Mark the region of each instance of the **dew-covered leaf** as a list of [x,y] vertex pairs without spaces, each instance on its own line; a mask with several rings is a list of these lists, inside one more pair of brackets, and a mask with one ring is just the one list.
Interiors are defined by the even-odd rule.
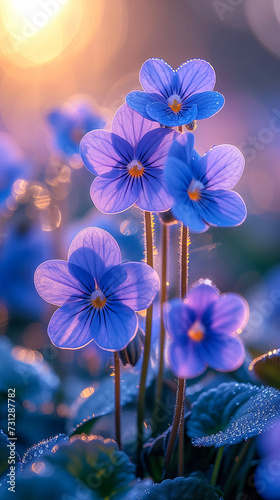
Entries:
[[[188,422],[188,433],[192,440],[194,446],[212,446],[219,447],[234,444],[258,435],[272,427],[276,423],[280,416],[280,392],[274,388],[253,386],[249,384],[221,384],[217,389],[213,389],[202,395],[193,406],[192,414]],[[200,422],[196,421],[200,418]]]
[[256,394],[259,388],[250,384],[241,384],[234,382],[229,383],[223,383],[201,394],[193,405],[191,415],[187,423],[187,434],[192,438],[213,434],[225,429],[228,424],[230,419],[235,413],[238,408],[253,395]]
[[100,495],[100,498],[107,498],[121,490],[125,490],[136,479],[135,474],[135,466],[124,452],[120,451],[117,444],[113,440],[109,439],[105,440],[101,437],[92,435],[88,436],[84,434],[72,436],[67,444],[61,446],[53,453],[46,455],[44,461],[56,467],[59,466],[61,469],[66,470],[74,477],[80,481],[88,488]]
[[166,480],[161,483],[154,483],[138,500],[214,500],[219,500],[220,498],[214,487],[205,482],[204,480],[193,477],[187,478],[177,478],[173,480]]
[[44,455],[46,453],[51,453],[55,449],[63,444],[67,443],[69,438],[64,434],[60,434],[56,436],[47,440],[44,440],[28,449],[22,458],[22,464],[26,464],[40,460]]
[[[11,454],[10,449],[8,445],[12,443],[6,435],[1,429],[0,432],[0,476],[4,473],[9,466],[8,460]],[[16,451],[14,457],[15,462],[19,462],[20,458]]]
[[278,389],[280,389],[280,349],[275,349],[268,352],[254,359],[249,366],[249,370],[254,372],[256,374],[265,382],[269,385]]
[[110,500],[134,500],[139,499],[140,496],[144,494],[148,487],[150,487],[153,483],[151,479],[145,478],[147,479],[145,479],[141,481],[137,480],[128,487],[128,488],[110,496]]

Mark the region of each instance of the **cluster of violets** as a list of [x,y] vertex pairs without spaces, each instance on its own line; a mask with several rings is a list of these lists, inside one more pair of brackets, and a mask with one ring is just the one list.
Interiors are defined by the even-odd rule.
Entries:
[[[211,117],[223,107],[224,97],[213,90],[215,83],[215,71],[208,62],[197,59],[188,61],[175,70],[163,60],[154,58],[144,62],[140,72],[140,80],[143,90],[129,93],[125,102],[114,115],[111,132],[98,128],[85,134],[80,143],[80,153],[85,166],[96,176],[90,188],[90,195],[96,208],[106,214],[121,213],[134,205],[145,212],[162,213],[171,210],[173,217],[194,233],[202,233],[210,227],[232,227],[241,224],[246,216],[246,207],[241,197],[231,190],[241,177],[244,167],[244,157],[236,147],[229,145],[215,146],[201,157],[194,148],[194,135],[188,130],[195,130],[198,120]],[[118,352],[124,350],[135,338],[138,328],[137,312],[149,308],[159,292],[160,280],[155,270],[143,262],[122,262],[119,246],[112,236],[104,230],[91,227],[83,230],[72,240],[67,261],[55,260],[45,262],[38,267],[35,274],[35,285],[42,298],[60,307],[51,318],[48,329],[49,338],[58,347],[72,349],[81,348],[93,340],[101,349]],[[239,367],[245,358],[243,344],[236,335],[240,334],[248,319],[247,302],[237,294],[231,293],[222,295],[209,280],[199,280],[185,297],[172,299],[164,305],[164,323],[170,338],[167,355],[172,372],[180,378],[191,378],[203,373],[208,366],[216,370],[231,371]],[[52,122],[61,120],[57,113],[51,117]]]

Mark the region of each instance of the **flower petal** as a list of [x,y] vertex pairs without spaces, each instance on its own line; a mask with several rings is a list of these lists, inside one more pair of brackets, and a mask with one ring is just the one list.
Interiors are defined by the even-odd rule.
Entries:
[[178,202],[185,202],[188,198],[187,190],[193,178],[191,167],[190,163],[186,163],[179,159],[173,156],[169,155],[165,166],[164,173],[167,187],[169,192],[174,198]]
[[139,179],[129,175],[128,171],[123,169],[124,170],[114,170],[102,176],[97,177],[93,182],[91,186],[90,193],[93,202],[98,209],[99,210],[104,213],[119,213],[124,211],[134,205],[139,195],[141,189],[141,185]]
[[152,103],[155,101],[155,97],[147,94],[143,91],[131,91],[126,97],[126,101],[130,108],[131,108],[139,113],[145,118],[149,120],[153,120],[152,119],[147,113],[146,109],[147,105]]
[[174,157],[178,159],[187,164],[190,164],[193,156],[194,148],[194,134],[186,132],[176,136],[176,140],[174,140],[169,151],[169,158]]
[[207,307],[202,318],[203,323],[208,327],[212,335],[219,334],[227,335],[240,333],[247,324],[249,316],[249,309],[247,301],[240,295],[233,293],[228,293],[219,297],[219,300],[214,302]]
[[196,119],[198,120],[208,118],[212,116],[218,112],[224,105],[225,100],[223,96],[217,92],[210,91],[194,94],[187,99],[186,104],[189,106],[197,105],[197,114]]
[[199,59],[193,59],[186,62],[180,66],[177,70],[180,79],[181,85],[181,90],[180,95],[182,98],[186,98],[193,94],[200,92],[208,91],[212,91],[215,84],[216,80],[215,72],[213,68],[207,61]]
[[114,303],[112,302],[94,314],[90,327],[91,335],[96,344],[103,349],[111,351],[118,351],[124,349],[133,339],[137,333],[138,325],[138,320],[136,314],[132,309],[118,301]]
[[36,269],[34,278],[36,290],[43,299],[52,304],[57,305],[62,305],[71,300],[76,300],[90,294],[93,288],[94,290],[94,281],[91,276],[83,269],[75,265],[69,267],[68,263],[62,260],[51,260],[43,263]]
[[123,138],[104,130],[95,130],[87,133],[82,139],[80,145],[80,153],[85,165],[90,171],[96,175],[104,174],[111,171],[113,167],[117,166],[126,165],[133,159],[134,151],[130,143]]
[[246,217],[247,213],[245,204],[240,195],[231,191],[221,190],[209,191],[203,191],[201,199],[198,203],[201,216],[205,221],[207,223],[219,227],[230,227],[240,225]]
[[109,233],[102,229],[92,227],[88,227],[79,232],[73,240],[70,246],[68,255],[69,263],[75,264],[88,272],[99,283],[100,279],[109,268],[121,263],[121,254],[120,249],[116,241]]
[[159,290],[159,278],[155,270],[151,267],[144,263],[136,262],[131,262],[127,263],[123,263],[110,269],[109,271],[104,274],[100,283],[100,287],[106,297],[108,302],[112,304],[119,301],[128,306],[135,311],[143,310],[149,307],[152,303]]
[[206,365],[203,359],[200,354],[200,346],[196,343],[191,341],[187,341],[185,345],[177,342],[172,343],[169,347],[168,356],[171,371],[178,377],[187,379],[196,377],[203,373],[206,369]]
[[138,112],[133,110],[126,102],[118,109],[114,117],[112,125],[112,132],[119,136],[123,138],[128,142],[135,148],[145,134],[151,130],[159,126],[155,123],[151,122],[151,120],[143,118]]
[[162,102],[158,102],[154,101],[146,106],[146,111],[150,118],[157,121],[162,125],[170,127],[183,125],[191,123],[196,117],[197,113],[197,106],[195,105],[188,107],[182,107],[181,111],[176,114],[166,103]]
[[201,179],[207,189],[211,190],[222,189],[232,189],[239,180],[244,170],[245,160],[243,155],[237,147],[230,145],[220,145],[213,148],[202,157],[199,162],[199,165],[205,173],[203,178]]
[[188,339],[187,332],[196,319],[195,313],[192,308],[180,299],[176,298],[164,304],[164,320],[165,326],[171,338],[176,341],[180,341],[184,342]]
[[92,309],[88,303],[83,300],[68,303],[59,308],[53,315],[48,326],[48,334],[53,344],[61,348],[76,349],[84,346],[89,343],[92,339],[89,327],[89,320]]
[[146,168],[142,178],[142,188],[139,196],[136,202],[136,206],[141,209],[145,211],[156,212],[163,212],[167,210],[172,206],[173,200],[167,191],[163,170],[159,168]]
[[187,202],[183,203],[184,202],[175,203],[171,209],[173,216],[184,224],[185,227],[189,227],[190,231],[194,233],[202,233],[208,230],[209,226],[202,218],[198,210],[197,211],[197,206],[195,202],[191,202],[188,197]]
[[216,370],[223,371],[233,371],[240,367],[245,358],[245,351],[243,343],[239,338],[231,337],[218,336],[201,343],[200,348],[201,355],[208,366]]
[[218,303],[220,299],[219,293],[216,287],[203,283],[196,286],[191,287],[188,294],[187,299],[187,303],[190,308],[195,311],[196,317],[200,320],[203,316],[205,312],[208,308],[214,304]]
[[173,76],[174,72],[173,68],[169,65],[162,59],[155,58],[151,58],[144,63],[140,71],[140,82],[145,92],[150,93],[158,93],[162,95],[166,100],[172,93],[172,88]]
[[179,134],[172,130],[164,128],[157,128],[149,132],[143,136],[137,147],[136,152],[136,158],[145,166],[150,166],[163,168],[165,164],[170,148],[174,140]]

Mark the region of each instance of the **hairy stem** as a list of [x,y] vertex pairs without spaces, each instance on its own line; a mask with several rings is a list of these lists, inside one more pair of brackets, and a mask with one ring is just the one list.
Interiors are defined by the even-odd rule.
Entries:
[[[184,298],[188,290],[188,276],[189,254],[189,246],[190,242],[189,233],[189,228],[182,225],[181,232],[181,298]],[[179,433],[178,456],[178,475],[183,477],[184,473],[184,427],[185,393],[185,380],[184,382],[184,390],[182,398],[181,409],[181,413],[179,425]]]
[[184,379],[178,379],[177,391],[176,398],[176,402],[173,420],[172,427],[170,435],[166,452],[163,470],[163,480],[167,476],[168,470],[172,457],[177,434],[181,416],[182,410],[182,403],[184,399],[185,387],[185,383]]
[[[143,446],[143,432],[145,413],[145,399],[146,381],[149,363],[151,343],[152,320],[153,310],[153,306],[152,306],[147,310],[146,321],[146,326],[144,350],[142,368],[139,391],[137,413],[137,441],[138,445],[137,450],[137,471],[138,477],[142,475],[141,455]],[[153,267],[153,220],[150,212],[145,212],[145,223],[146,245],[146,260],[147,264]]]
[[190,241],[189,232],[189,228],[182,225],[181,232],[181,298],[183,298],[186,294],[188,290],[188,276],[189,256],[189,249]]
[[121,408],[120,401],[120,363],[119,358],[117,352],[114,352],[114,357],[115,379],[115,429],[116,441],[120,449],[122,449],[121,438],[121,419],[120,412]]
[[155,401],[157,406],[161,399],[164,368],[164,359],[165,337],[165,329],[163,319],[163,305],[167,298],[167,270],[168,236],[168,227],[166,224],[162,224],[162,254],[161,277],[161,293],[160,328],[160,347],[159,364],[159,368],[157,380],[156,395]]
[[182,403],[181,408],[181,412],[179,426],[179,433],[178,454],[178,475],[179,477],[184,475],[184,419],[185,409],[184,405],[185,395],[185,383],[184,385],[184,389]]

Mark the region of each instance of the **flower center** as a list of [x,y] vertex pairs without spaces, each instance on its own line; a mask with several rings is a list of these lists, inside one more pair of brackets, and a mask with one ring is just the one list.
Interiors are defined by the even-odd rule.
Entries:
[[205,336],[205,328],[203,324],[199,321],[195,321],[187,333],[189,337],[189,338],[195,342],[199,342],[203,340]]
[[107,301],[105,295],[98,289],[96,289],[91,295],[91,302],[93,306],[99,309],[104,307]]
[[137,160],[134,160],[130,162],[127,167],[130,175],[133,177],[139,177],[143,175],[144,169],[143,165]]
[[179,95],[175,94],[173,94],[173,95],[169,97],[167,101],[169,106],[172,110],[173,112],[177,114],[181,109],[182,105],[181,103],[181,99]]
[[194,201],[199,201],[199,200],[201,196],[201,191],[204,187],[204,186],[200,181],[193,179],[190,184],[188,190],[188,194],[191,200]]

